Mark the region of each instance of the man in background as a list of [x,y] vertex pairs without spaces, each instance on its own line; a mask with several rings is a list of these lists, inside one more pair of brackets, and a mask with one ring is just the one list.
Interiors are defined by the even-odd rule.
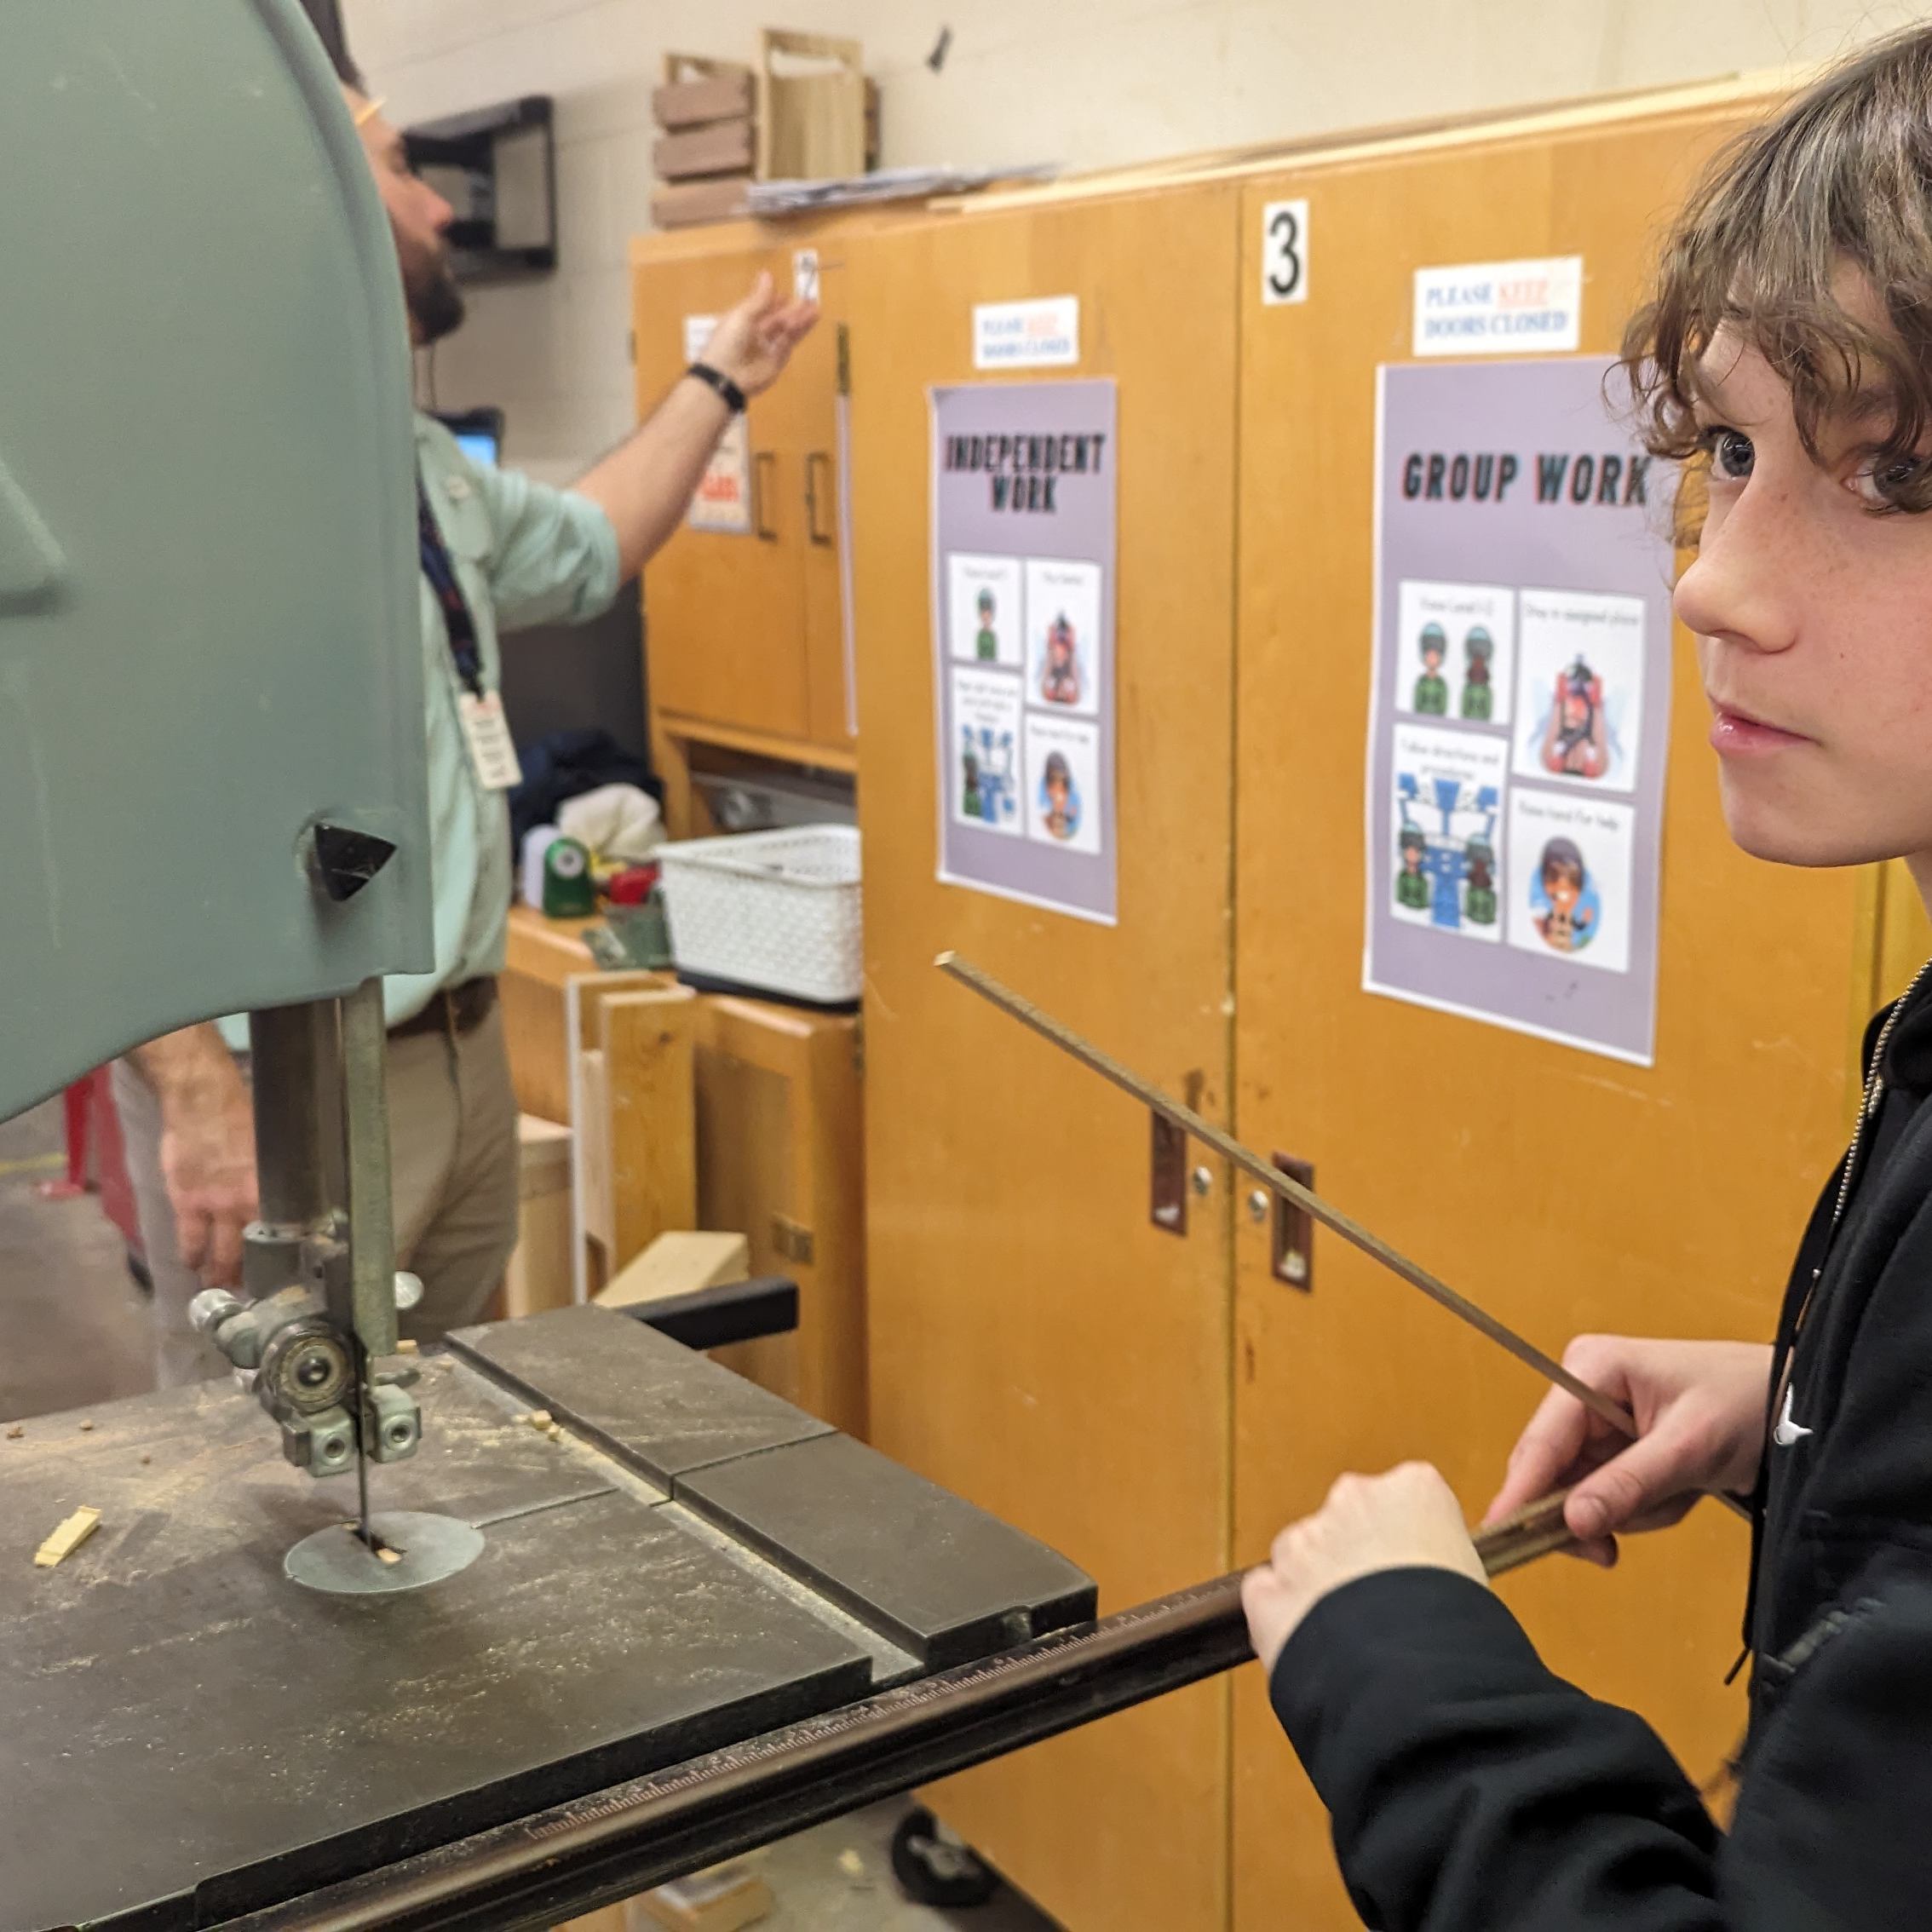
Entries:
[[[494,980],[504,959],[512,871],[501,733],[499,633],[526,626],[596,617],[673,532],[732,415],[776,380],[817,313],[811,303],[781,302],[766,277],[720,321],[704,353],[637,432],[566,491],[469,461],[440,423],[417,415],[421,635],[425,676],[435,966],[430,973],[385,980],[397,1262],[423,1278],[424,1299],[403,1321],[405,1332],[426,1340],[477,1319],[501,1279],[517,1237],[518,1123]],[[227,1364],[188,1325],[186,1305],[200,1287],[239,1280],[244,1228],[257,1213],[251,1104],[245,1074],[230,1046],[246,1046],[238,1023],[198,1025],[139,1049],[113,1069],[114,1090],[154,1292],[157,1379],[164,1387],[226,1372]],[[401,136],[359,86],[343,89],[391,223],[414,345],[427,346],[458,327],[465,308],[445,239],[453,210],[411,170]]]

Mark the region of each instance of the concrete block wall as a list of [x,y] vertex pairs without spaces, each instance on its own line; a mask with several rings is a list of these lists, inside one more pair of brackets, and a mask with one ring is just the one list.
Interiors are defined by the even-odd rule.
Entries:
[[[468,325],[435,355],[436,391],[445,407],[495,402],[508,411],[509,460],[559,480],[574,474],[631,427],[626,242],[649,225],[652,89],[667,48],[750,59],[761,25],[808,28],[860,37],[882,91],[884,164],[1051,161],[1087,168],[1444,112],[1459,112],[1667,83],[1797,61],[1818,60],[1932,11],[1932,0],[976,0],[969,7],[879,0],[342,0],[350,45],[399,124],[535,91],[556,96],[561,269],[542,283],[477,290]],[[945,25],[953,42],[937,72],[926,61]]]

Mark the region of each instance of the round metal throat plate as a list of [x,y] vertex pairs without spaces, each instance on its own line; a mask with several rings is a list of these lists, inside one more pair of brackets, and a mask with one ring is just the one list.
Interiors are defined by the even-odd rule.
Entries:
[[437,1583],[467,1568],[484,1550],[483,1532],[464,1521],[438,1515],[413,1512],[391,1512],[373,1515],[371,1525],[378,1543],[396,1556],[393,1561],[367,1548],[350,1524],[338,1524],[315,1532],[292,1547],[284,1561],[285,1575],[303,1586],[333,1594],[358,1595],[401,1592]]

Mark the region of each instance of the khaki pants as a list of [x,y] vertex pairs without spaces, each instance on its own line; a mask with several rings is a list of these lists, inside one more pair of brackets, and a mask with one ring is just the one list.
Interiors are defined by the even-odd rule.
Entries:
[[[517,1238],[519,1161],[518,1113],[510,1081],[500,1009],[496,1008],[466,1036],[425,1033],[388,1043],[387,1076],[398,1266],[419,1274],[426,1290],[421,1304],[401,1317],[402,1333],[426,1342],[477,1320],[503,1276]],[[158,1386],[169,1387],[225,1375],[229,1365],[187,1321],[187,1303],[204,1285],[179,1259],[175,1226],[159,1167],[160,1111],[158,1098],[129,1060],[113,1067],[112,1083],[144,1246],[154,1285],[152,1314]]]

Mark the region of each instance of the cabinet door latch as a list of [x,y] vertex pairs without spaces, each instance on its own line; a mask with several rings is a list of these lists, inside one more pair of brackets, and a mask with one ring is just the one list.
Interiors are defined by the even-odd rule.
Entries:
[[1158,1113],[1151,1114],[1151,1220],[1156,1227],[1170,1233],[1184,1235],[1187,1229],[1188,1137],[1185,1130]]
[[762,541],[776,542],[779,534],[775,521],[770,520],[773,514],[776,453],[769,451],[756,451],[752,456],[752,501],[754,536]]
[[814,544],[831,547],[835,542],[835,534],[821,520],[821,507],[828,510],[834,499],[831,456],[825,451],[808,451],[804,464],[806,520],[808,540]]
[[[1191,1186],[1204,1194],[1189,1167],[1189,1136],[1184,1130],[1158,1113],[1151,1113],[1151,1220],[1155,1226],[1172,1233],[1185,1235],[1187,1229],[1187,1196]],[[1186,1103],[1191,1111],[1199,1113],[1206,1078],[1201,1068],[1189,1069],[1183,1081]],[[1211,1187],[1211,1174],[1205,1168],[1197,1171],[1207,1175]]]
[[[1274,1217],[1272,1240],[1272,1272],[1277,1279],[1303,1292],[1312,1292],[1314,1220],[1307,1211],[1279,1195],[1274,1198]],[[1275,1167],[1313,1192],[1315,1182],[1313,1163],[1275,1151],[1271,1157]]]

